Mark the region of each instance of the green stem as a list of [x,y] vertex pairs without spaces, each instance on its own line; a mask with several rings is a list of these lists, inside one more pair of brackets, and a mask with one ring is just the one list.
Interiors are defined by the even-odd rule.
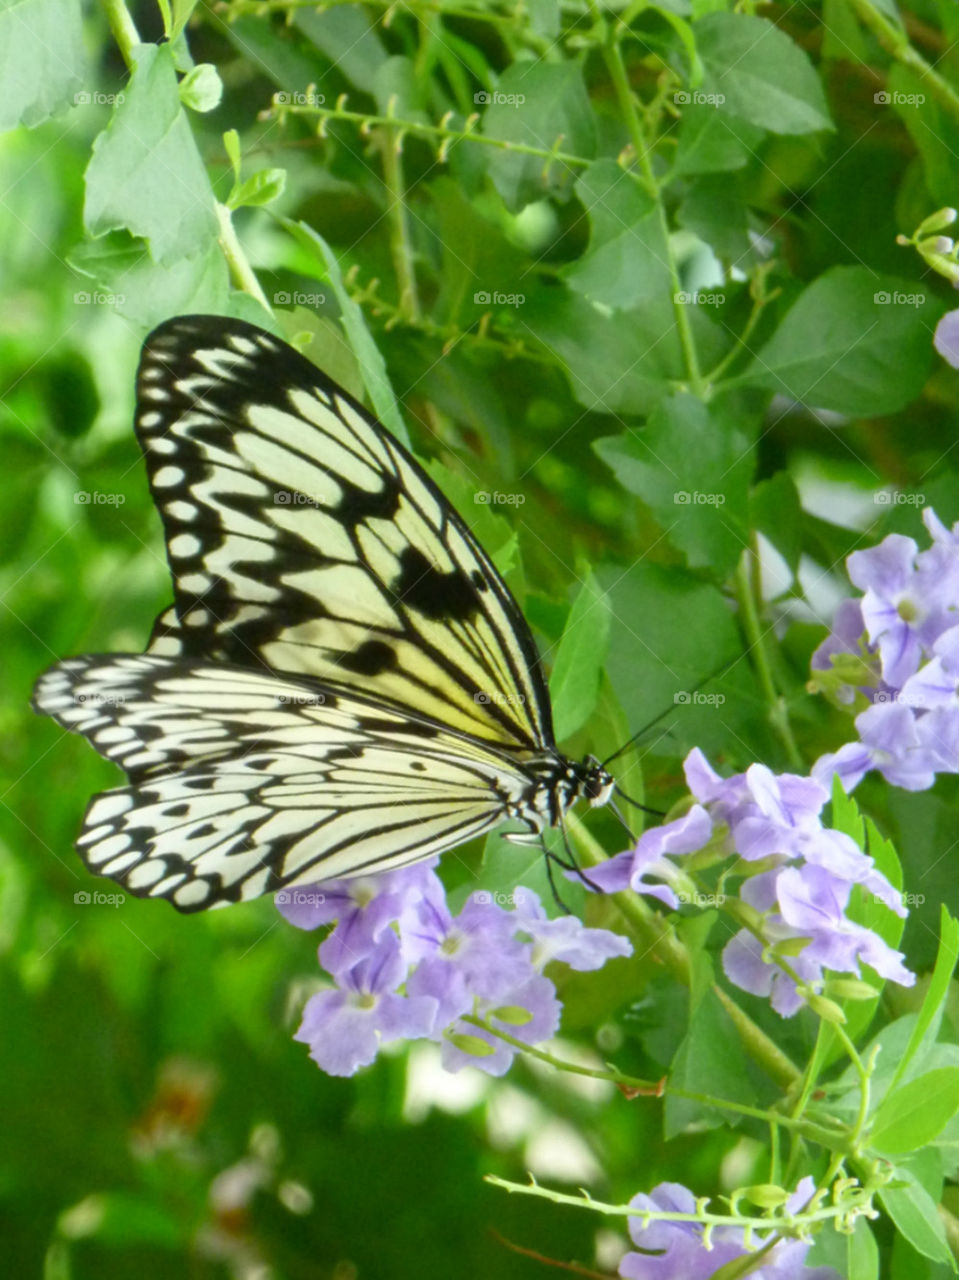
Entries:
[[899,63],[913,71],[928,87],[941,105],[959,122],[959,94],[922,56],[910,43],[905,31],[867,0],[848,0],[860,20],[877,38],[879,42]]
[[101,0],[112,34],[127,68],[132,71],[134,67],[133,51],[141,42],[137,30],[124,1],[125,0]]
[[[663,243],[666,249],[667,264],[670,276],[674,316],[683,352],[690,390],[701,399],[705,391],[687,305],[680,302],[681,284],[670,240],[670,228],[650,157],[652,150],[648,146],[626,71],[618,36],[615,32],[616,20],[610,17],[603,46],[603,55],[632,144],[644,187],[655,203]],[[594,0],[589,0],[589,7],[595,23],[602,27],[607,21]]]
[[850,1152],[845,1131],[828,1129],[811,1121],[798,1119],[774,1111],[676,1087],[668,1083],[644,1080],[621,1072],[612,1066],[588,1067],[565,1060],[519,1039],[486,1019],[467,1014],[461,1020],[492,1034],[525,1055],[566,1073],[602,1080],[641,1094],[654,1097],[669,1096],[712,1108],[737,1114],[791,1130],[839,1154],[840,1159]]
[[748,1227],[763,1231],[775,1231],[789,1237],[794,1237],[810,1224],[846,1218],[855,1207],[867,1211],[875,1189],[863,1187],[840,1204],[826,1206],[804,1214],[773,1216],[741,1216],[729,1214],[713,1214],[699,1208],[693,1213],[650,1210],[642,1210],[626,1205],[613,1205],[596,1200],[584,1193],[578,1196],[557,1192],[535,1184],[520,1184],[489,1174],[483,1180],[508,1192],[536,1196],[561,1205],[590,1209],[610,1216],[633,1217],[645,1222],[664,1221],[687,1222],[702,1225]]
[[[653,910],[644,902],[641,896],[630,890],[611,895],[611,900],[629,925],[631,932],[642,948],[640,955],[651,954],[668,969],[679,982],[688,987],[691,981],[690,961],[687,949],[676,936],[668,918]],[[599,866],[608,861],[608,856],[575,812],[570,811],[564,816],[568,831],[575,841],[581,860],[587,867]]]
[[411,323],[418,323],[422,316],[414,267],[404,182],[400,139],[395,130],[384,128],[381,147],[385,184],[387,189],[390,232],[389,241],[398,290],[400,312],[408,317]]
[[806,771],[805,763],[794,739],[784,700],[777,690],[774,682],[754,597],[750,571],[753,554],[752,549],[746,549],[743,553],[737,568],[735,582],[742,623],[761,688],[769,709],[768,713],[770,722],[782,742],[790,765],[801,773]]
[[332,108],[318,105],[278,104],[262,114],[272,116],[281,122],[288,115],[310,116],[318,118],[323,126],[330,119],[358,125],[364,133],[383,126],[393,129],[400,135],[410,134],[414,136],[437,139],[446,144],[461,141],[468,141],[497,148],[515,154],[534,156],[548,162],[557,162],[578,168],[586,168],[593,161],[555,148],[551,149],[501,139],[473,131],[480,118],[478,114],[468,117],[464,128],[453,128],[443,123],[435,125],[383,115],[373,115],[348,110],[338,104]]
[[742,1042],[753,1058],[763,1066],[773,1079],[785,1089],[793,1088],[801,1076],[800,1070],[792,1061],[758,1025],[741,1008],[732,997],[717,984],[713,986],[713,992],[734,1024]]
[[747,349],[747,344],[760,318],[765,307],[770,299],[763,297],[755,299],[749,316],[742,332],[726,355],[704,376],[704,381],[715,391],[715,385],[722,377],[726,370],[743,351]]
[[[422,0],[404,0],[403,9],[422,21],[421,15],[426,14],[486,23],[500,29],[505,37],[518,35],[524,44],[546,55],[554,48],[554,41],[538,35],[527,28],[517,28],[516,15],[498,13],[482,5],[450,5]],[[267,12],[295,10],[301,8],[317,9],[317,0],[232,0],[225,10],[227,20],[246,14],[260,15]],[[397,9],[396,0],[366,0],[369,4],[386,9]],[[325,0],[324,8],[355,3],[355,0]]]
[[229,268],[232,279],[239,289],[255,297],[272,317],[272,308],[264,293],[240,243],[233,226],[231,212],[225,205],[217,202],[215,206],[219,229],[219,243]]
[[859,1078],[860,1084],[860,1104],[852,1135],[852,1144],[854,1153],[866,1127],[871,1099],[871,1083],[870,1074],[850,1037],[841,1024],[833,1024],[838,1037],[841,1041]]

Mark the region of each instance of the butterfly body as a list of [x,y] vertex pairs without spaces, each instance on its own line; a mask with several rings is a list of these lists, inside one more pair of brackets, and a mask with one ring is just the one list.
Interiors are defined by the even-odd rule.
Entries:
[[339,387],[279,339],[243,322],[200,316],[170,320],[148,337],[140,362],[136,427],[164,528],[175,602],[157,621],[145,655],[93,655],[65,661],[39,679],[34,704],[124,768],[130,785],[93,798],[78,845],[87,864],[137,894],[167,898],[184,911],[244,900],[282,887],[395,867],[440,853],[512,819],[526,827],[513,838],[536,839],[579,799],[606,804],[613,780],[597,761],[569,762],[555,747],[547,689],[531,634],[510,592],[468,528],[412,456]]

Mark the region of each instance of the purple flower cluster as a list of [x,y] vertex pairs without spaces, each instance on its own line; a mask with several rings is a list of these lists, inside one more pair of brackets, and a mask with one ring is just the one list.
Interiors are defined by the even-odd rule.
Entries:
[[813,654],[812,667],[823,674],[816,682],[848,704],[865,708],[855,718],[858,740],[820,758],[812,769],[813,776],[828,784],[834,772],[849,792],[869,770],[877,769],[890,783],[913,791],[931,787],[937,773],[959,771],[959,523],[948,531],[929,507],[922,515],[933,544],[920,552],[914,539],[893,533],[875,547],[852,553],[847,562],[849,578],[864,593],[860,599],[844,601],[837,613],[833,634]]
[[504,909],[490,893],[474,892],[456,917],[450,912],[442,883],[432,869],[435,860],[399,870],[324,883],[276,894],[277,906],[289,922],[305,930],[336,923],[319,948],[319,959],[335,984],[309,998],[295,1038],[310,1045],[310,1056],[330,1075],[349,1075],[373,1061],[381,1045],[396,1040],[426,1038],[441,1042],[443,1066],[451,1072],[470,1064],[496,1076],[506,1073],[517,1050],[486,1029],[464,1021],[464,1014],[479,1017],[531,1046],[549,1038],[558,1030],[561,1008],[553,983],[542,971],[554,959],[578,970],[598,969],[611,957],[629,955],[632,945],[617,933],[586,927],[573,916],[550,921],[535,893],[520,887],[508,896],[513,910]]
[[591,881],[609,893],[628,888],[658,898],[672,908],[698,899],[688,874],[671,859],[712,846],[718,858],[736,854],[745,863],[757,863],[756,872],[747,876],[739,892],[751,915],[750,927],[742,927],[723,949],[723,968],[732,983],[754,994],[770,998],[773,1006],[783,1017],[796,1013],[808,995],[822,991],[825,970],[857,974],[863,961],[884,978],[909,986],[915,981],[897,953],[874,932],[848,918],[846,913],[854,887],[859,884],[901,916],[906,914],[897,892],[850,836],[821,824],[820,814],[829,794],[817,779],[789,774],[775,775],[765,766],[755,763],[745,772],[725,780],[712,769],[699,749],[692,750],[684,763],[686,778],[695,803],[683,817],[643,833],[634,849],[589,872]]
[[[756,1235],[749,1249],[745,1242],[745,1229],[730,1225],[716,1227],[711,1234],[710,1247],[704,1245],[704,1224],[688,1221],[651,1221],[644,1227],[642,1219],[630,1218],[629,1223],[630,1236],[640,1252],[628,1252],[620,1262],[619,1271],[624,1280],[709,1280],[721,1267],[754,1251],[764,1243],[761,1232]],[[749,1273],[753,1280],[839,1280],[836,1271],[829,1267],[806,1267],[805,1260],[811,1242],[799,1240],[782,1240],[772,1248],[760,1267]],[[661,1183],[649,1193],[635,1196],[630,1204],[639,1210],[691,1214],[696,1213],[696,1200],[692,1192],[678,1183]],[[805,1177],[785,1205],[788,1212],[797,1213],[810,1200],[815,1188],[813,1178]]]

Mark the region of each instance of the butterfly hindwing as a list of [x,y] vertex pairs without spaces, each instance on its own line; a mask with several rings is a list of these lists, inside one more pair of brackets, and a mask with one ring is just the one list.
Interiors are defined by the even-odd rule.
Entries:
[[485,741],[521,749],[551,749],[553,742],[549,702],[532,637],[511,593],[467,527],[413,458],[357,402],[286,344],[253,326],[220,317],[193,316],[169,321],[148,337],[139,369],[137,431],[146,456],[153,494],[163,521],[175,589],[175,609],[159,618],[150,649],[159,654],[197,656],[303,675],[411,710]]
[[134,895],[165,897],[186,911],[248,899],[285,886],[391,868],[440,853],[500,823],[507,803],[519,801],[532,780],[520,766],[479,741],[342,691],[323,690],[311,683],[236,666],[149,655],[95,655],[66,661],[42,676],[35,697],[37,709],[53,716],[127,771],[132,785],[98,795],[90,804],[78,845],[90,870],[114,878]]

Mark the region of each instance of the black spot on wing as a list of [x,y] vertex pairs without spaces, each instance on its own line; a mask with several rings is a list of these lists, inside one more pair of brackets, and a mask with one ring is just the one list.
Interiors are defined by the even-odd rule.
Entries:
[[365,642],[352,652],[342,654],[338,659],[338,665],[353,673],[368,676],[376,676],[389,669],[396,666],[397,658],[395,650],[385,642],[371,639]]
[[339,517],[345,523],[354,525],[372,518],[394,520],[399,508],[401,493],[399,482],[395,477],[387,473],[382,475],[380,488],[374,491],[370,491],[350,483],[340,476],[336,479],[344,488],[343,496],[332,513]]
[[420,550],[412,546],[406,546],[399,559],[401,570],[390,586],[403,604],[431,620],[463,621],[475,615],[479,608],[476,590],[468,575],[457,569],[445,573],[435,568]]

